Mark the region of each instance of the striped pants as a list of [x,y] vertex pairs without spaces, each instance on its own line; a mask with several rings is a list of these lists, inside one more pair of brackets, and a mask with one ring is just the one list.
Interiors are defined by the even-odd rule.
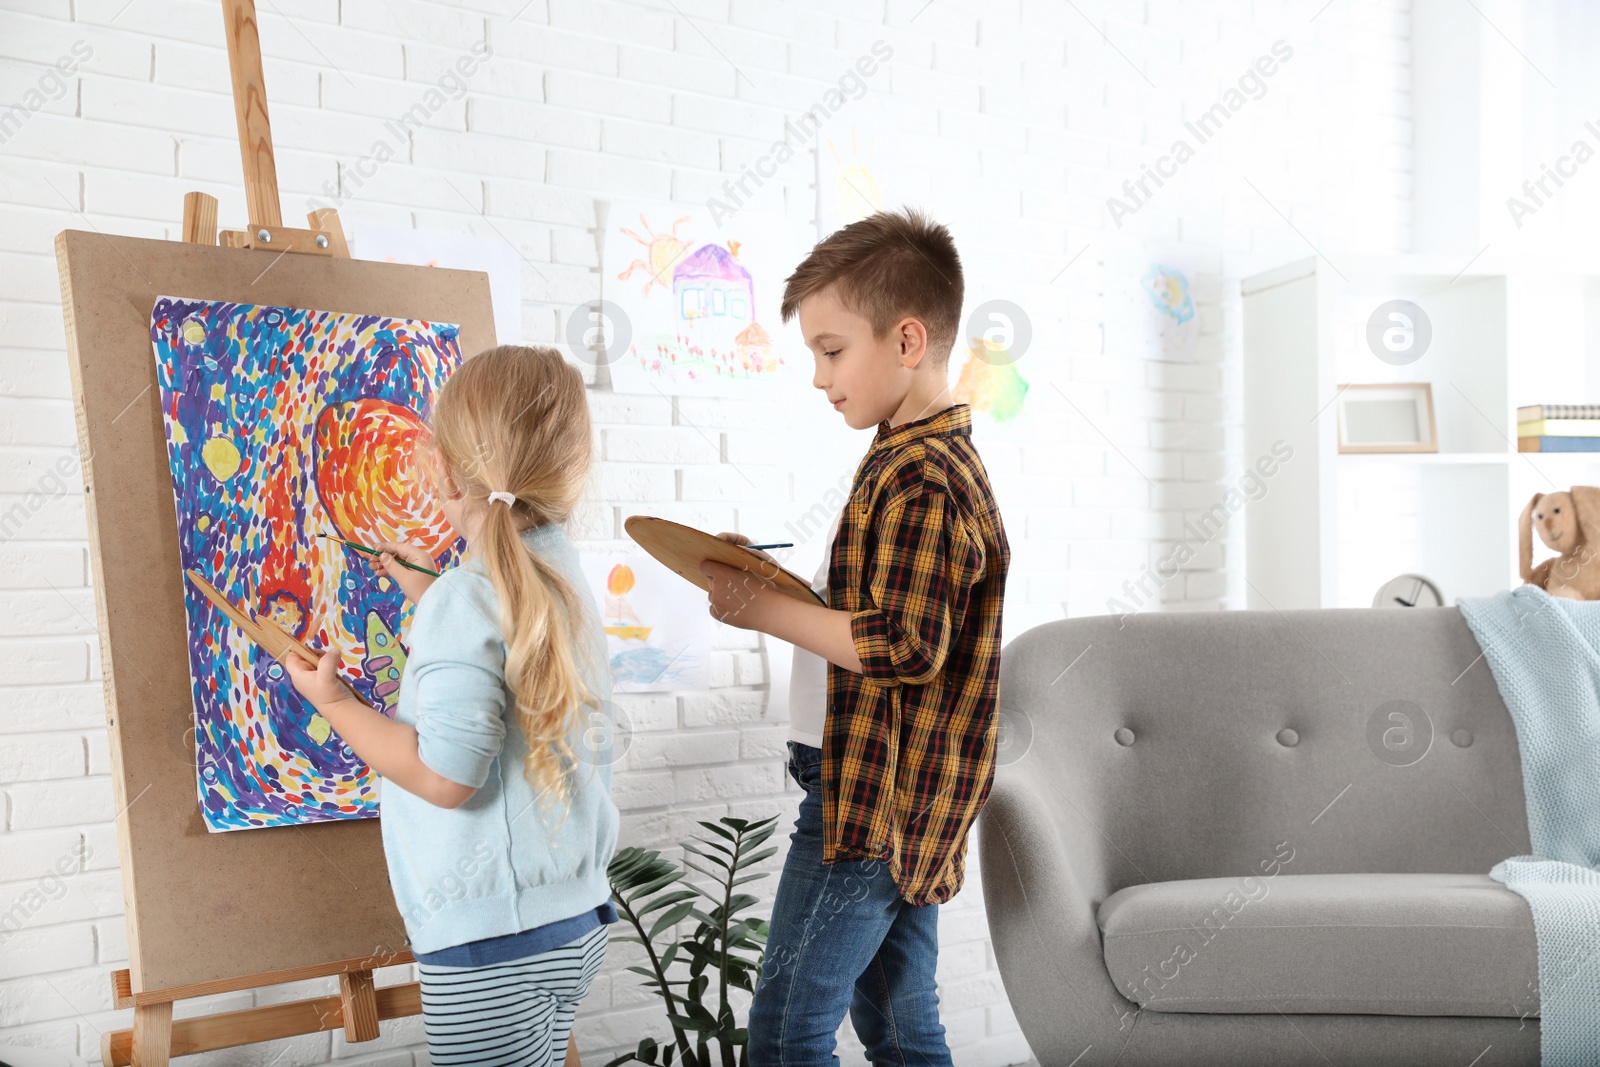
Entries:
[[565,1059],[575,1011],[599,969],[605,953],[608,927],[602,926],[566,945],[518,960],[479,967],[436,966],[419,963],[423,1020],[431,1062],[437,1067],[561,1067]]

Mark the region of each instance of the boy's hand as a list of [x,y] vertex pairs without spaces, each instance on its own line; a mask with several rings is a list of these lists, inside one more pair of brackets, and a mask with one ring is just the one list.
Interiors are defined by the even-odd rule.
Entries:
[[281,660],[293,685],[308,702],[318,708],[350,697],[350,693],[340,680],[337,671],[342,658],[342,651],[336,643],[321,654],[316,664],[308,663],[299,653],[289,650]]
[[712,560],[702,560],[699,569],[710,579],[709,606],[711,614],[720,621],[741,628],[763,630],[773,597],[783,597],[774,584],[754,572],[731,567]]
[[[749,545],[752,541],[746,536],[738,533],[728,532],[722,532],[716,535],[720,539],[736,545]],[[778,562],[769,553],[763,550],[750,550],[756,555],[778,566]]]
[[414,605],[437,578],[433,575],[425,574],[401,565],[401,560],[433,570],[438,568],[435,561],[420,547],[406,543],[394,542],[377,542],[373,546],[383,554],[376,556],[362,554],[373,569],[394,581]]

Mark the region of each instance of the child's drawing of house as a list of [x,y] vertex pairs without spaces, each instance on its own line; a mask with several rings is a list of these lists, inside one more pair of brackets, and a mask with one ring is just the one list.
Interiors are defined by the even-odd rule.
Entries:
[[718,245],[706,244],[682,261],[673,271],[673,291],[680,318],[689,328],[697,344],[707,349],[718,349],[731,352],[736,346],[738,335],[754,321],[754,290],[752,276],[726,249]]
[[740,368],[748,373],[761,373],[771,370],[775,361],[771,352],[772,338],[757,321],[752,323],[735,337],[735,343],[737,347]]

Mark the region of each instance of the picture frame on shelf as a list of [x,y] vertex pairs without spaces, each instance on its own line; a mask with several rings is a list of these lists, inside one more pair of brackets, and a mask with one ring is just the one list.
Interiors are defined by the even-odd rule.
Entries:
[[1343,454],[1434,453],[1439,451],[1436,419],[1430,383],[1353,383],[1340,386],[1336,404],[1338,415],[1338,451]]

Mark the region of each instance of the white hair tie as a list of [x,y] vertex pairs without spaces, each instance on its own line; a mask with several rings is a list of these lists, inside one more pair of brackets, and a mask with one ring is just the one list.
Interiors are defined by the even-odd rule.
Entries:
[[508,508],[513,507],[516,500],[515,495],[507,491],[496,491],[488,494],[488,502],[503,501]]

